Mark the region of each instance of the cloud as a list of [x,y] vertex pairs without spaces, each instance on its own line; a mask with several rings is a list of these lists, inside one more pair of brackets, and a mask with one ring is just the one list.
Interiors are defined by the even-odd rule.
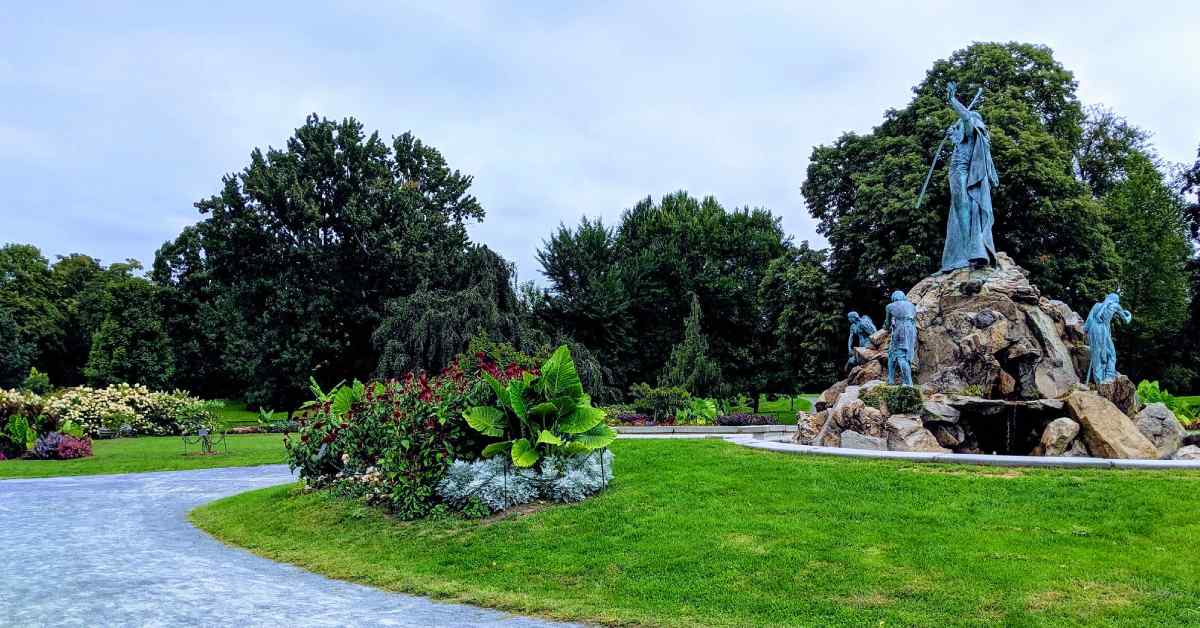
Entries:
[[799,192],[810,150],[848,130],[868,131],[887,108],[903,106],[932,61],[977,40],[1046,42],[1078,77],[1083,101],[1104,103],[1154,133],[1159,150],[1170,161],[1193,160],[1200,136],[1194,114],[1200,86],[1185,75],[1200,63],[1200,10],[1188,3],[1140,3],[1133,7],[1092,3],[849,3],[745,2],[720,2],[506,3],[467,2],[386,4],[217,3],[191,7],[114,3],[56,8],[29,4],[10,11],[0,29],[7,53],[0,63],[0,164],[2,241],[33,242],[50,254],[83,250],[111,260],[134,256],[148,263],[158,245],[198,216],[191,203],[218,190],[222,174],[240,170],[253,146],[281,145],[309,111],[335,118],[353,115],[388,137],[409,130],[443,151],[453,166],[475,176],[475,191],[489,214],[471,233],[517,263],[523,278],[539,279],[534,251],[559,222],[575,223],[582,214],[614,219],[640,199],[684,189],[698,195],[712,194],[728,206],[765,206],[778,214],[793,237],[821,242]]

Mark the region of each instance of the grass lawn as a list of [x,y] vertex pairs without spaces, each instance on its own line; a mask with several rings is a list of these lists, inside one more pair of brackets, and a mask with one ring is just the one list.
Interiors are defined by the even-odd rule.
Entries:
[[251,434],[227,436],[228,452],[210,456],[189,454],[184,456],[180,437],[141,437],[93,441],[93,457],[58,461],[28,460],[21,459],[0,461],[0,478],[22,478],[178,470],[218,467],[247,466],[284,462],[285,451],[282,444],[282,434]]
[[192,521],[226,542],[327,575],[380,587],[544,616],[625,625],[706,626],[859,625],[1200,625],[1200,571],[1194,549],[1200,530],[1200,473],[1085,470],[1022,470],[794,456],[757,451],[715,441],[619,441],[614,445],[616,480],[607,492],[582,504],[549,506],[532,513],[489,521],[399,522],[355,502],[282,486],[237,495],[192,511]]
[[[244,401],[228,400],[222,400],[224,407],[216,409],[216,413],[221,423],[226,429],[235,427],[252,426],[257,426],[259,415],[257,411],[249,410]],[[287,420],[287,412],[275,411],[271,416],[277,420]]]
[[[791,397],[781,397],[775,400],[769,399],[767,395],[760,396],[759,414],[775,416],[777,424],[795,425],[796,421],[796,412],[802,410],[811,411],[813,402],[819,394],[801,394]],[[754,410],[749,406],[737,406],[732,411],[750,413]]]

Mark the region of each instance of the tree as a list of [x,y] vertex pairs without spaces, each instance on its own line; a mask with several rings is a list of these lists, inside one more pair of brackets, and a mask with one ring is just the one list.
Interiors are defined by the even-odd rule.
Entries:
[[1106,218],[1121,259],[1118,269],[1118,279],[1123,301],[1135,314],[1129,330],[1117,336],[1118,350],[1129,373],[1135,379],[1160,379],[1166,367],[1176,361],[1171,358],[1178,348],[1171,344],[1187,320],[1190,292],[1187,264],[1192,254],[1181,198],[1170,187],[1149,157],[1140,153],[1133,153],[1124,166],[1125,177],[1114,184],[1105,199]]
[[380,356],[377,371],[379,377],[397,377],[409,371],[437,372],[449,364],[454,357],[466,350],[471,339],[481,335],[493,340],[521,346],[519,303],[513,287],[513,266],[486,247],[480,245],[471,252],[455,286],[444,288],[427,288],[388,303],[386,316],[374,334],[373,341]]
[[759,366],[764,354],[757,286],[768,263],[788,250],[779,219],[764,209],[725,210],[714,198],[697,199],[682,191],[663,197],[657,204],[649,197],[624,212],[616,230],[605,229],[599,222],[585,220],[575,231],[562,227],[538,252],[550,286],[546,299],[546,318],[597,353],[602,363],[613,368],[616,385],[623,389],[633,382],[655,381],[663,368],[663,361],[684,334],[677,322],[688,316],[694,294],[709,319],[719,322],[707,331],[712,356],[732,390],[754,392],[762,389]]
[[[439,290],[441,279],[460,267],[470,245],[464,222],[482,218],[484,210],[469,192],[471,177],[450,169],[442,155],[407,132],[386,144],[376,132],[367,137],[360,122],[350,118],[337,122],[311,115],[281,149],[254,150],[244,171],[224,177],[221,192],[196,204],[205,219],[165,248],[156,262],[156,282],[172,288],[173,317],[185,316],[191,308],[203,308],[200,318],[220,325],[220,367],[232,381],[242,381],[249,403],[292,409],[308,395],[306,382],[311,374],[327,383],[368,375],[380,362],[371,337],[386,314],[386,303],[422,289]],[[212,351],[205,346],[210,339],[196,338],[176,347],[176,352]]]
[[678,387],[688,391],[692,395],[698,397],[709,397],[721,394],[721,367],[713,361],[709,355],[709,342],[702,329],[702,314],[699,298],[693,294],[690,313],[683,323],[683,339],[673,347],[663,372],[659,379],[659,387]]
[[168,336],[161,317],[158,288],[145,278],[130,276],[109,284],[109,300],[104,320],[93,336],[92,345],[84,372],[89,383],[96,386],[105,386],[118,383],[141,384],[155,390],[168,389],[174,374],[174,365]]
[[39,365],[45,356],[61,355],[63,350],[64,328],[63,316],[56,299],[55,281],[48,262],[37,247],[25,244],[8,244],[0,248],[0,308],[7,312],[13,331],[9,335],[24,339],[21,343],[22,349],[31,365]]
[[1086,109],[1080,141],[1076,153],[1079,177],[1087,184],[1095,197],[1102,198],[1110,194],[1119,183],[1127,178],[1127,166],[1134,155],[1142,155],[1152,161],[1156,161],[1149,139],[1149,133],[1132,124],[1112,110],[1099,106],[1093,106]]
[[985,96],[978,107],[991,131],[993,155],[1002,180],[993,197],[996,219],[994,233],[998,248],[1011,254],[1043,292],[1080,308],[1112,287],[1117,255],[1101,219],[1104,210],[1072,172],[1073,153],[1081,141],[1084,113],[1075,95],[1076,81],[1046,47],[1024,44],[977,43],[933,64],[923,81],[914,87],[914,97],[903,109],[886,111],[883,122],[869,134],[846,133],[831,145],[814,148],[802,190],[810,212],[819,222],[818,230],[831,242],[830,275],[837,284],[848,288],[848,309],[875,309],[891,290],[907,288],[938,268],[948,209],[945,159],[934,172],[928,199],[919,209],[913,207],[932,153],[955,116],[946,103],[945,84],[952,79],[964,86],[982,86]]
[[541,318],[551,335],[562,334],[587,347],[598,355],[622,380],[626,372],[624,361],[632,350],[633,321],[619,258],[615,233],[600,220],[589,220],[585,216],[574,230],[563,225],[548,239],[544,241],[536,256],[552,289],[539,297],[529,296],[533,312]]
[[24,334],[17,326],[14,318],[5,305],[0,303],[0,363],[0,388],[16,388],[29,373],[36,351],[36,344]]
[[827,256],[824,251],[812,249],[806,241],[787,254],[772,261],[760,283],[759,292],[763,310],[763,317],[769,333],[772,392],[791,394],[799,390],[820,390],[838,380],[837,368],[844,360],[844,333],[846,329],[845,314],[836,307],[843,299],[838,290],[831,282],[827,268]]

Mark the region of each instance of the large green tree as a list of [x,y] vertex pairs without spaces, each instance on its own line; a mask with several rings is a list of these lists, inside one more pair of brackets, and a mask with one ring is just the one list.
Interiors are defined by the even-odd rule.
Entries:
[[760,283],[759,299],[762,304],[764,321],[769,335],[771,392],[792,393],[801,390],[820,390],[839,379],[838,367],[845,361],[844,346],[848,324],[838,305],[844,298],[830,278],[825,251],[812,249],[806,241],[787,254],[772,261]]
[[386,316],[374,334],[374,344],[380,356],[376,374],[384,378],[397,377],[409,371],[436,372],[448,365],[455,356],[466,350],[471,339],[480,336],[521,346],[521,306],[513,286],[514,271],[512,265],[485,246],[477,246],[465,257],[463,265],[453,273],[453,281],[440,281],[440,287],[424,287],[411,295],[398,298],[388,303]]
[[157,286],[145,278],[129,275],[110,281],[108,286],[104,319],[92,336],[92,343],[84,373],[89,384],[103,386],[119,383],[142,384],[153,390],[169,389],[174,373],[174,365],[166,327],[163,322]]
[[[171,297],[181,303],[181,312],[210,300],[216,306],[201,318],[222,321],[219,353],[225,373],[244,384],[250,403],[293,408],[307,395],[306,381],[311,374],[328,384],[374,372],[379,358],[370,341],[388,302],[424,287],[437,287],[439,278],[458,266],[470,246],[464,222],[482,218],[484,210],[469,192],[471,177],[450,169],[441,153],[407,133],[386,142],[376,133],[365,135],[362,124],[351,118],[337,122],[312,115],[280,149],[254,150],[244,171],[224,178],[221,192],[196,204],[205,217],[187,237],[196,241],[168,244],[156,266],[156,280],[178,291]],[[194,346],[203,346],[210,339],[198,339]]]
[[923,80],[913,88],[914,96],[903,108],[886,111],[882,123],[868,134],[846,133],[831,144],[814,148],[802,190],[811,213],[831,245],[830,270],[832,279],[849,290],[849,307],[875,311],[890,290],[906,289],[938,267],[949,206],[945,159],[934,171],[929,194],[922,207],[913,208],[927,166],[944,132],[955,116],[946,103],[946,82],[956,80],[966,95],[982,86],[985,95],[978,107],[991,132],[993,157],[1001,178],[993,197],[996,219],[994,230],[997,246],[1030,271],[1032,281],[1047,294],[1081,308],[1113,286],[1118,257],[1103,223],[1103,208],[1074,173],[1073,156],[1081,140],[1084,112],[1077,98],[1075,79],[1044,46],[1014,43],[977,43],[933,64]]
[[709,355],[709,341],[703,329],[703,318],[699,298],[693,295],[690,313],[683,323],[683,339],[672,348],[658,385],[665,387],[678,387],[697,397],[712,397],[722,395],[720,366]]
[[595,351],[605,365],[611,366],[620,389],[638,382],[656,382],[673,347],[684,337],[679,322],[689,315],[693,293],[711,324],[707,331],[713,360],[720,366],[723,379],[733,391],[763,390],[760,366],[766,355],[757,286],[769,262],[787,251],[787,241],[777,217],[762,209],[725,210],[714,198],[696,199],[683,191],[663,197],[658,203],[649,197],[623,213],[619,226],[610,231],[597,221],[584,220],[577,229],[560,228],[538,253],[550,286],[545,305],[545,319],[561,324],[570,335]]
[[19,339],[23,351],[31,365],[42,365],[42,370],[48,370],[42,361],[49,357],[62,355],[65,332],[63,313],[58,303],[56,286],[49,262],[37,247],[25,244],[8,244],[0,248],[0,308],[6,311],[13,329],[8,335]]
[[1128,330],[1118,332],[1115,337],[1125,370],[1135,379],[1160,379],[1179,348],[1172,345],[1187,319],[1191,285],[1187,270],[1192,251],[1183,211],[1184,203],[1148,156],[1133,152],[1123,169],[1124,177],[1112,185],[1104,200],[1106,220],[1120,255],[1117,277],[1123,303],[1135,313]]

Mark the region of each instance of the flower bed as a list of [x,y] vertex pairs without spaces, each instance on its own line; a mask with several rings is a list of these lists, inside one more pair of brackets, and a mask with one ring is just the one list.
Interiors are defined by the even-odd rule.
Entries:
[[[309,488],[325,488],[378,505],[405,519],[422,518],[440,504],[478,516],[539,498],[571,502],[593,493],[611,477],[611,454],[600,453],[587,463],[588,456],[604,448],[616,437],[585,394],[566,347],[561,347],[538,371],[512,363],[503,368],[482,354],[472,363],[459,360],[436,376],[407,374],[402,380],[348,384],[328,393],[314,387],[313,414],[300,420],[297,433],[284,438],[290,464]],[[597,473],[593,467],[598,464],[609,470]]]
[[737,414],[721,415],[716,418],[716,425],[721,426],[748,426],[773,425],[777,423],[776,419],[772,416],[752,414],[739,413]]

